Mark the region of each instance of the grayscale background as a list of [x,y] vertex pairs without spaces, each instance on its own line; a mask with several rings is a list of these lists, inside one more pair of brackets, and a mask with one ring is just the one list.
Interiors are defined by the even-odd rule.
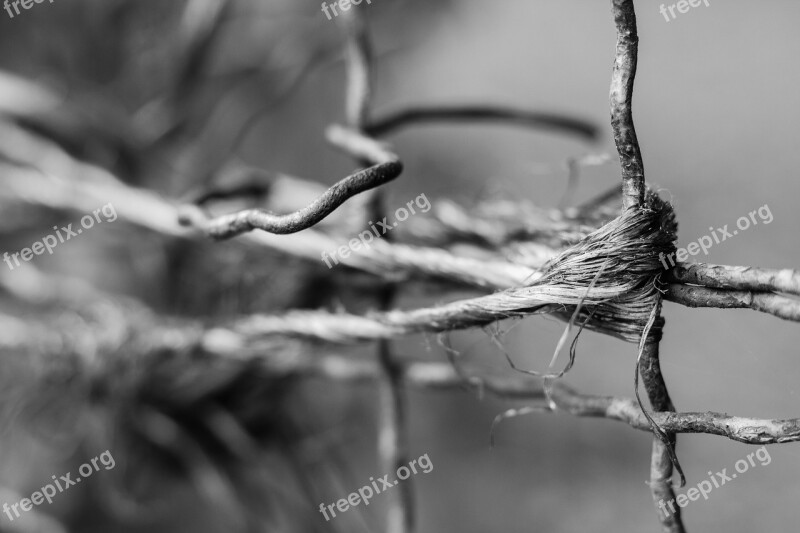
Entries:
[[[556,204],[565,190],[567,158],[590,153],[611,153],[611,163],[583,170],[575,200],[586,200],[619,181],[619,168],[609,125],[608,90],[616,40],[608,0],[374,0],[357,8],[367,11],[377,55],[377,112],[415,103],[475,101],[574,114],[599,124],[602,139],[592,146],[565,136],[493,125],[446,125],[409,129],[390,139],[407,166],[403,175],[389,186],[389,206],[425,194],[434,205],[440,197],[469,203],[489,193],[528,199],[545,206]],[[767,204],[775,220],[748,229],[693,260],[722,264],[786,268],[799,266],[800,125],[800,3],[787,0],[714,0],[666,22],[656,1],[636,1],[640,43],[633,111],[648,182],[674,203],[681,247]],[[492,419],[507,408],[526,405],[463,392],[410,392],[410,457],[429,454],[434,470],[414,477],[420,531],[501,532],[658,531],[648,486],[651,435],[608,420],[537,414],[507,420],[498,427],[494,449],[488,444]],[[233,91],[203,132],[201,149],[181,161],[157,161],[138,170],[137,183],[176,197],[186,192],[189,176],[170,177],[170,168],[197,169],[227,155],[230,140],[262,101],[269,108],[247,133],[239,152],[248,163],[331,184],[352,170],[353,162],[325,145],[324,127],[343,118],[343,68],[340,30],[312,0],[242,0],[240,17],[229,26],[209,70],[221,74],[250,64],[262,68],[262,78]],[[79,100],[88,109],[107,101],[118,102],[120,113],[133,113],[162,90],[174,62],[169,48],[182,0],[58,0],[42,3],[12,19],[0,10],[0,68]],[[760,418],[797,417],[800,329],[795,324],[747,310],[692,310],[666,302],[661,358],[666,380],[678,411],[714,411]],[[376,464],[375,389],[313,380],[299,388],[303,408],[297,414],[319,437],[319,459],[334,473],[318,483],[329,504],[383,473]],[[789,531],[796,525],[794,506],[800,497],[800,451],[795,444],[768,447],[772,464],[755,467],[682,511],[689,531]],[[41,270],[81,277],[107,290],[136,295],[157,309],[174,309],[165,264],[125,248],[125,232],[113,223],[38,262]],[[146,526],[126,527],[95,506],[90,488],[74,488],[42,511],[59,518],[72,531],[226,531],[214,509],[189,491],[172,497],[169,516]],[[28,431],[18,419],[0,431],[0,485],[28,495],[52,475],[70,470],[83,460]],[[580,340],[575,367],[564,380],[585,393],[632,397],[636,346],[586,331]],[[691,487],[754,451],[753,447],[709,435],[680,435],[677,449]],[[545,369],[562,332],[563,322],[536,317],[504,325],[503,347],[524,368]],[[378,495],[368,508],[359,507],[326,524],[313,501],[281,510],[301,531],[382,531],[385,506]],[[287,307],[294,263],[278,262],[266,278],[225,300],[225,313]],[[503,355],[483,331],[451,335],[464,360],[511,373]],[[37,238],[36,211],[20,211],[0,232],[0,251],[17,250]],[[395,344],[400,354],[446,360],[434,337],[415,336]],[[199,314],[215,305],[199,278],[190,279],[197,291],[182,311]],[[418,290],[397,300],[404,309],[433,302]],[[191,111],[200,117],[221,94],[212,90]],[[0,363],[3,382],[19,379]],[[308,62],[320,55],[324,59],[303,75]],[[16,217],[29,217],[21,229],[13,227]],[[5,521],[0,519],[0,531],[18,531]],[[124,4],[137,4],[118,14],[110,13]],[[243,293],[260,302],[238,302]],[[350,303],[358,309],[358,290]]]

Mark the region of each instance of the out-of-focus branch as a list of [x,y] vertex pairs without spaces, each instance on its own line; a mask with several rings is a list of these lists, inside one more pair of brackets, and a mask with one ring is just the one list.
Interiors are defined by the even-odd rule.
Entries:
[[181,41],[184,48],[182,60],[171,97],[173,105],[183,105],[180,99],[189,97],[194,87],[200,80],[205,73],[223,29],[224,23],[232,10],[233,4],[232,0],[189,0],[186,4],[181,18],[180,33]]
[[[345,52],[347,75],[346,98],[346,119],[351,132],[338,128],[329,128],[327,135],[329,141],[347,152],[362,164],[368,164],[382,154],[374,153],[380,146],[362,133],[370,118],[373,90],[374,67],[371,42],[368,27],[363,12],[351,9],[342,19],[346,37]],[[378,342],[378,357],[380,372],[378,383],[378,454],[383,472],[396,471],[408,461],[409,435],[405,392],[399,369],[394,361],[390,339],[383,339]],[[386,522],[387,533],[408,533],[413,531],[415,519],[413,484],[409,481],[389,496]],[[367,220],[381,220],[385,212],[385,197],[383,189],[375,188],[364,197],[365,227]],[[396,292],[396,285],[387,282],[378,291],[378,304],[383,311],[391,308]],[[394,237],[390,234],[384,237],[388,242]]]
[[126,116],[101,94],[95,93],[81,98],[49,88],[42,83],[25,78],[17,74],[0,70],[0,119],[12,121],[29,131],[53,141],[77,157],[99,161],[105,164],[121,163],[130,164],[136,159],[137,153],[145,139],[129,122]]
[[342,23],[345,36],[345,65],[347,72],[346,99],[345,106],[347,125],[361,131],[370,119],[370,110],[372,99],[374,80],[373,52],[366,21],[361,13],[356,10],[350,10],[338,21]]
[[367,131],[374,136],[383,136],[397,131],[405,127],[442,122],[472,122],[476,121],[506,123],[534,129],[551,130],[579,136],[587,140],[595,140],[598,135],[598,127],[588,121],[557,114],[478,105],[466,105],[454,106],[443,104],[438,106],[418,107],[394,112],[374,121],[367,126]]
[[[201,238],[202,234],[195,229],[178,225],[178,208],[175,203],[152,191],[127,186],[100,168],[73,160],[53,146],[37,143],[38,153],[47,153],[47,158],[40,158],[41,170],[3,165],[4,186],[0,191],[0,199],[6,202],[20,202],[84,214],[106,203],[113,204],[120,220],[155,232],[169,238]],[[403,279],[414,276],[494,290],[523,284],[527,280],[535,279],[535,269],[503,260],[463,257],[438,248],[389,243],[381,239],[374,239],[369,249],[345,258],[341,256],[332,264],[341,264],[391,280]],[[326,253],[335,251],[352,236],[332,235],[309,229],[289,237],[262,232],[253,232],[242,235],[237,241],[244,245],[269,248],[319,263]],[[0,127],[6,141],[12,137],[9,131]],[[14,148],[23,149],[23,144],[14,143]],[[73,175],[82,179],[72,179]]]

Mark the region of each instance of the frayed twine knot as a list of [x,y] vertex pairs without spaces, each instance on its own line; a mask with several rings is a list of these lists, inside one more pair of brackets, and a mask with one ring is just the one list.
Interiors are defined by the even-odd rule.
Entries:
[[[676,251],[677,224],[672,206],[649,189],[643,206],[626,210],[619,216],[564,251],[546,265],[542,276],[532,285],[545,289],[552,297],[554,303],[562,303],[566,308],[556,313],[569,320],[580,302],[579,316],[584,318],[587,328],[614,336],[637,344],[653,310],[660,300],[663,290],[660,277],[664,270],[659,258]],[[659,316],[651,326],[648,342],[660,341],[664,321]]]
[[[671,206],[649,190],[644,205],[636,209],[630,209],[568,248],[543,266],[528,284],[483,296],[425,308],[372,313],[365,316],[319,311],[295,311],[277,315],[253,315],[230,325],[233,330],[247,337],[282,335],[339,343],[345,343],[394,338],[416,333],[436,333],[485,326],[503,319],[549,313],[569,321],[577,309],[587,328],[617,337],[632,343],[638,343],[651,312],[661,298],[661,265],[659,256],[674,252],[677,226]],[[659,341],[663,322],[659,317],[651,327],[651,341]]]

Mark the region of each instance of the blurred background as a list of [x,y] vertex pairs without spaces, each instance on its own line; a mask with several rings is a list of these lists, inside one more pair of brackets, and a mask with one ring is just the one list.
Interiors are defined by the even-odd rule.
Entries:
[[[209,180],[232,160],[329,184],[351,172],[354,163],[325,144],[324,127],[344,119],[344,70],[341,28],[322,13],[318,2],[234,0],[207,53],[187,57],[187,35],[219,6],[216,1],[58,0],[39,4],[12,18],[0,10],[0,113],[4,121],[48,138],[73,156],[108,169],[132,185],[176,199]],[[389,138],[407,170],[388,187],[390,207],[425,193],[433,205],[445,197],[467,205],[486,196],[525,198],[545,207],[557,204],[564,194],[569,157],[611,153],[610,164],[583,169],[574,202],[586,200],[616,184],[620,174],[609,125],[608,90],[616,37],[607,1],[376,0],[356,7],[368,16],[378,64],[374,114],[414,104],[479,102],[576,115],[599,125],[600,141],[588,145],[567,136],[480,123],[411,128]],[[649,184],[674,203],[681,247],[767,204],[775,220],[738,233],[695,261],[792,269],[800,263],[798,236],[800,84],[800,4],[786,0],[728,1],[697,7],[667,23],[655,2],[636,2],[640,42],[633,111]],[[414,478],[420,531],[658,531],[648,486],[651,436],[615,422],[541,413],[503,421],[489,446],[491,420],[507,408],[526,405],[463,392],[410,392],[410,458],[428,454],[435,468]],[[358,312],[376,305],[358,286],[320,266],[272,252],[251,252],[230,244],[169,242],[116,222],[34,261],[42,272],[77,277],[107,291],[135,296],[159,313],[216,320],[249,312],[330,306],[334,298],[317,284],[331,276],[351,291],[338,302]],[[269,382],[252,397],[264,402],[272,452],[257,468],[239,467],[244,486],[259,486],[241,500],[268,515],[263,530],[380,531],[385,510],[381,497],[325,523],[317,509],[320,502],[331,503],[383,474],[376,465],[375,388],[308,379],[288,384]],[[714,411],[752,417],[797,417],[800,327],[751,311],[692,310],[666,302],[662,368],[678,411]],[[40,510],[63,525],[27,517],[11,524],[0,515],[0,531],[229,531],[229,517],[190,488],[173,487],[173,458],[154,465],[146,448],[130,452],[153,468],[141,491],[151,491],[160,511],[148,502],[127,521],[108,510],[99,485],[74,487]],[[769,447],[772,463],[754,468],[682,511],[689,531],[789,530],[794,523],[791,507],[800,497],[800,448],[789,444]],[[3,419],[0,448],[0,503],[15,501],[108,448],[102,438],[94,448],[69,435],[71,416],[42,407]],[[586,331],[581,338],[577,362],[565,381],[586,393],[632,397],[636,346]],[[524,368],[545,369],[564,326],[554,319],[537,317],[503,325],[503,348]],[[14,201],[0,202],[0,251],[20,251],[56,224],[77,220],[76,215]],[[708,435],[681,435],[678,450],[690,487],[755,451],[752,447]],[[452,334],[462,361],[511,373],[503,355],[484,331]],[[0,352],[3,387],[24,389],[37,378],[24,353]],[[396,343],[399,354],[446,361],[436,339],[417,336]],[[296,448],[318,499],[306,498],[290,461]],[[395,304],[405,308],[444,301],[409,288]],[[3,297],[2,316],[25,319],[42,314]],[[8,134],[0,146],[3,162],[23,163]],[[109,447],[119,464],[141,464]],[[23,279],[16,271],[3,273],[12,285]],[[224,385],[240,392],[239,374]],[[95,477],[120,478],[122,468]]]

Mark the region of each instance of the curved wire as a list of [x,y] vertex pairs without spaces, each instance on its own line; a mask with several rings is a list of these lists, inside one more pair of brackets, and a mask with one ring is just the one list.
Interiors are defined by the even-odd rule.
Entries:
[[279,215],[260,209],[248,209],[214,218],[210,218],[198,205],[188,205],[181,208],[179,214],[179,222],[183,225],[197,227],[209,236],[218,240],[231,238],[257,228],[275,234],[291,234],[313,226],[328,216],[352,196],[388,183],[400,175],[403,167],[398,157],[376,141],[356,131],[333,125],[328,132],[328,140],[335,146],[360,155],[365,160],[374,164],[370,167],[354,173],[336,183],[307,206],[292,213]]

